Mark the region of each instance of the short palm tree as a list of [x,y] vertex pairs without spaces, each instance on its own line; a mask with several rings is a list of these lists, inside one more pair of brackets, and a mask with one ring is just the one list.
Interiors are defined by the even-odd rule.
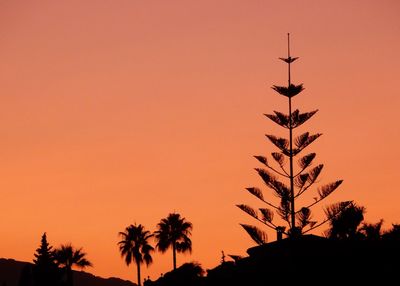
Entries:
[[170,213],[167,218],[162,219],[157,226],[158,229],[155,233],[155,238],[157,242],[157,249],[163,253],[165,253],[171,246],[173,254],[173,263],[174,271],[176,268],[176,252],[180,252],[183,253],[188,251],[191,252],[192,250],[192,243],[190,238],[192,229],[193,228],[192,223],[188,222],[185,218],[180,216],[180,214],[176,213]]
[[72,269],[74,266],[78,268],[82,269],[93,266],[91,262],[86,259],[86,253],[82,251],[82,248],[76,249],[70,244],[65,244],[67,245],[62,245],[54,251],[54,256],[56,261],[58,265],[64,267],[66,272],[67,284],[69,286],[73,286],[73,274]]
[[125,261],[128,266],[133,262],[135,262],[137,266],[137,275],[138,285],[141,286],[141,281],[140,268],[141,264],[146,263],[147,266],[152,263],[151,253],[155,249],[149,244],[149,240],[153,235],[149,231],[145,230],[141,224],[135,225],[127,226],[124,232],[119,232],[120,237],[121,235],[122,240],[118,243],[120,252],[122,257],[125,257]]

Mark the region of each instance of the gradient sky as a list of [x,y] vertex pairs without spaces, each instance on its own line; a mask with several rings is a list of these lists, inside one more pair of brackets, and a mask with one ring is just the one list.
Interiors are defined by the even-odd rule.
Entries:
[[[50,243],[55,246],[68,242],[85,250],[95,266],[88,272],[105,277],[115,276],[136,281],[135,267],[126,267],[119,254],[117,233],[135,221],[153,232],[157,223],[170,212],[177,211],[194,224],[192,255],[178,255],[178,264],[195,259],[208,269],[220,263],[221,253],[242,255],[254,244],[238,223],[256,223],[234,206],[238,203],[247,203],[255,207],[262,207],[244,188],[263,185],[253,168],[261,166],[252,156],[277,151],[264,137],[265,133],[286,135],[262,114],[277,110],[286,111],[286,101],[272,90],[270,85],[287,83],[286,65],[276,58],[286,55],[286,32],[292,33],[292,55],[301,57],[293,66],[294,83],[304,83],[306,90],[294,99],[294,107],[306,111],[318,108],[320,112],[301,129],[325,134],[307,149],[317,152],[317,162],[326,164],[320,183],[342,178],[345,182],[326,202],[352,199],[367,208],[366,219],[372,223],[384,217],[386,229],[393,223],[400,223],[400,190],[397,184],[400,156],[399,98],[400,2],[396,0],[370,1],[318,1],[204,0],[200,1],[76,0],[42,1],[0,0],[0,195],[0,256],[30,262],[43,232],[47,232]],[[172,269],[172,253],[154,254],[154,264],[142,272],[154,278]],[[315,216],[320,218],[322,205],[318,205]],[[268,232],[271,241],[275,239],[274,232]],[[325,228],[320,228],[316,233],[321,234]],[[266,190],[265,196],[274,197]]]

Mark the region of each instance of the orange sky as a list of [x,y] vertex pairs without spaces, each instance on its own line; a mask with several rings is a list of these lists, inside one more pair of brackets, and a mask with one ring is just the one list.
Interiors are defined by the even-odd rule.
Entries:
[[[286,111],[286,101],[270,89],[271,84],[286,84],[286,66],[276,58],[286,55],[286,32],[292,33],[292,54],[301,58],[293,65],[293,81],[304,83],[306,90],[294,100],[294,107],[306,111],[318,108],[320,112],[301,129],[325,134],[307,149],[317,152],[317,161],[326,165],[320,183],[342,178],[344,183],[327,202],[352,199],[367,207],[367,220],[373,222],[384,217],[386,229],[392,223],[400,223],[398,175],[400,132],[398,121],[399,97],[400,5],[398,1],[248,1],[228,0],[176,1],[94,0],[26,1],[0,1],[0,195],[0,256],[30,262],[45,230],[53,246],[68,242],[84,247],[95,267],[89,272],[106,277],[115,276],[136,281],[135,267],[125,267],[117,249],[118,233],[131,223],[140,223],[153,231],[159,219],[176,210],[193,223],[193,255],[178,255],[178,264],[196,259],[209,269],[219,264],[222,249],[228,254],[245,254],[246,249],[254,245],[238,223],[256,223],[234,206],[240,202],[262,207],[244,188],[263,184],[252,168],[260,166],[252,155],[269,153],[276,150],[264,137],[265,133],[284,135],[280,129],[261,115],[274,110]],[[154,255],[154,264],[142,274],[154,278],[172,268],[171,253]],[[269,232],[270,239],[275,240],[275,233]]]

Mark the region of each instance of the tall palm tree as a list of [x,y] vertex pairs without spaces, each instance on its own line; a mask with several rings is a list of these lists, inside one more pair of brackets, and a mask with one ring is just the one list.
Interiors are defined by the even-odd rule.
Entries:
[[78,268],[82,269],[93,266],[91,262],[86,259],[86,253],[82,251],[82,248],[76,249],[70,244],[60,245],[62,246],[54,251],[54,256],[57,264],[61,266],[65,269],[67,277],[67,286],[73,286],[73,273],[72,269],[74,266]]
[[141,281],[140,268],[141,264],[146,263],[147,266],[152,263],[151,253],[155,249],[149,244],[149,240],[153,235],[149,231],[145,230],[141,224],[137,225],[135,224],[127,227],[124,232],[119,232],[120,237],[121,235],[122,240],[118,243],[120,252],[122,257],[125,257],[125,261],[128,266],[133,262],[135,262],[137,266],[137,273],[138,285],[141,286]]
[[167,218],[163,218],[157,226],[158,229],[155,233],[155,238],[157,242],[157,249],[163,253],[165,253],[171,246],[173,254],[173,265],[175,271],[176,269],[176,252],[180,252],[183,253],[188,251],[191,252],[192,250],[192,243],[190,238],[193,225],[184,218],[177,213],[170,213]]

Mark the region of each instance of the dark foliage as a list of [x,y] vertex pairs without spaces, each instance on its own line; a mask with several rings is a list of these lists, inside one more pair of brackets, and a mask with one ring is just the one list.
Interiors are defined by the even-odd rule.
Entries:
[[[34,262],[34,266],[32,270],[33,280],[33,286],[52,286],[60,284],[60,275],[59,270],[55,262],[54,253],[51,247],[47,241],[47,236],[45,232],[41,239],[41,243],[39,247],[35,252],[33,262]],[[28,276],[29,269],[28,268],[23,271],[23,276],[20,282],[22,283],[26,283],[29,281]]]
[[154,235],[157,242],[157,246],[158,250],[164,253],[171,247],[173,254],[173,268],[176,269],[176,253],[192,252],[192,243],[190,238],[193,225],[178,213],[170,213],[167,217],[161,220],[157,226],[157,230]]
[[144,262],[147,266],[151,264],[153,260],[151,255],[154,250],[154,248],[150,245],[149,240],[154,236],[150,232],[145,229],[141,224],[137,225],[136,224],[126,227],[125,232],[119,232],[119,236],[123,239],[117,243],[118,244],[121,255],[125,260],[125,263],[129,266],[132,262],[136,263],[137,269],[137,277],[138,285],[141,286],[141,266]]
[[[304,90],[303,84],[292,84],[291,79],[291,63],[298,58],[290,57],[288,45],[288,58],[279,58],[288,64],[288,86],[282,86],[275,85],[271,88],[279,94],[285,96],[288,101],[288,114],[277,111],[272,114],[264,114],[273,122],[289,131],[288,137],[281,137],[270,134],[266,134],[267,139],[277,148],[279,152],[271,152],[272,162],[265,156],[261,155],[254,156],[259,162],[263,164],[263,168],[255,168],[256,171],[263,181],[266,187],[272,190],[274,195],[279,198],[279,203],[273,203],[265,196],[260,188],[254,187],[247,188],[246,190],[273,209],[259,208],[261,215],[254,209],[249,206],[241,204],[237,205],[240,209],[267,226],[277,231],[279,239],[283,233],[292,237],[297,237],[310,231],[328,221],[332,217],[328,217],[320,223],[312,219],[312,213],[311,208],[331,194],[341,185],[342,180],[337,180],[315,189],[314,185],[318,180],[323,168],[323,164],[313,166],[316,153],[310,153],[297,158],[300,153],[321,136],[321,133],[312,134],[304,132],[296,136],[294,133],[295,129],[303,124],[316,114],[317,110],[301,113],[298,109],[292,110],[292,99]],[[265,244],[263,232],[254,226],[242,225],[246,231],[257,244]],[[311,201],[300,206],[297,205],[297,198],[312,188],[317,192],[317,196]],[[272,211],[276,212],[281,219],[288,225],[288,230],[273,222],[274,216]],[[336,205],[338,213],[348,206],[349,202],[344,202]],[[293,164],[297,160],[297,167]]]
[[186,263],[176,269],[172,271],[167,273],[155,281],[147,280],[144,282],[144,286],[198,286],[203,285],[203,279],[204,271],[199,263],[191,262],[193,263]]

